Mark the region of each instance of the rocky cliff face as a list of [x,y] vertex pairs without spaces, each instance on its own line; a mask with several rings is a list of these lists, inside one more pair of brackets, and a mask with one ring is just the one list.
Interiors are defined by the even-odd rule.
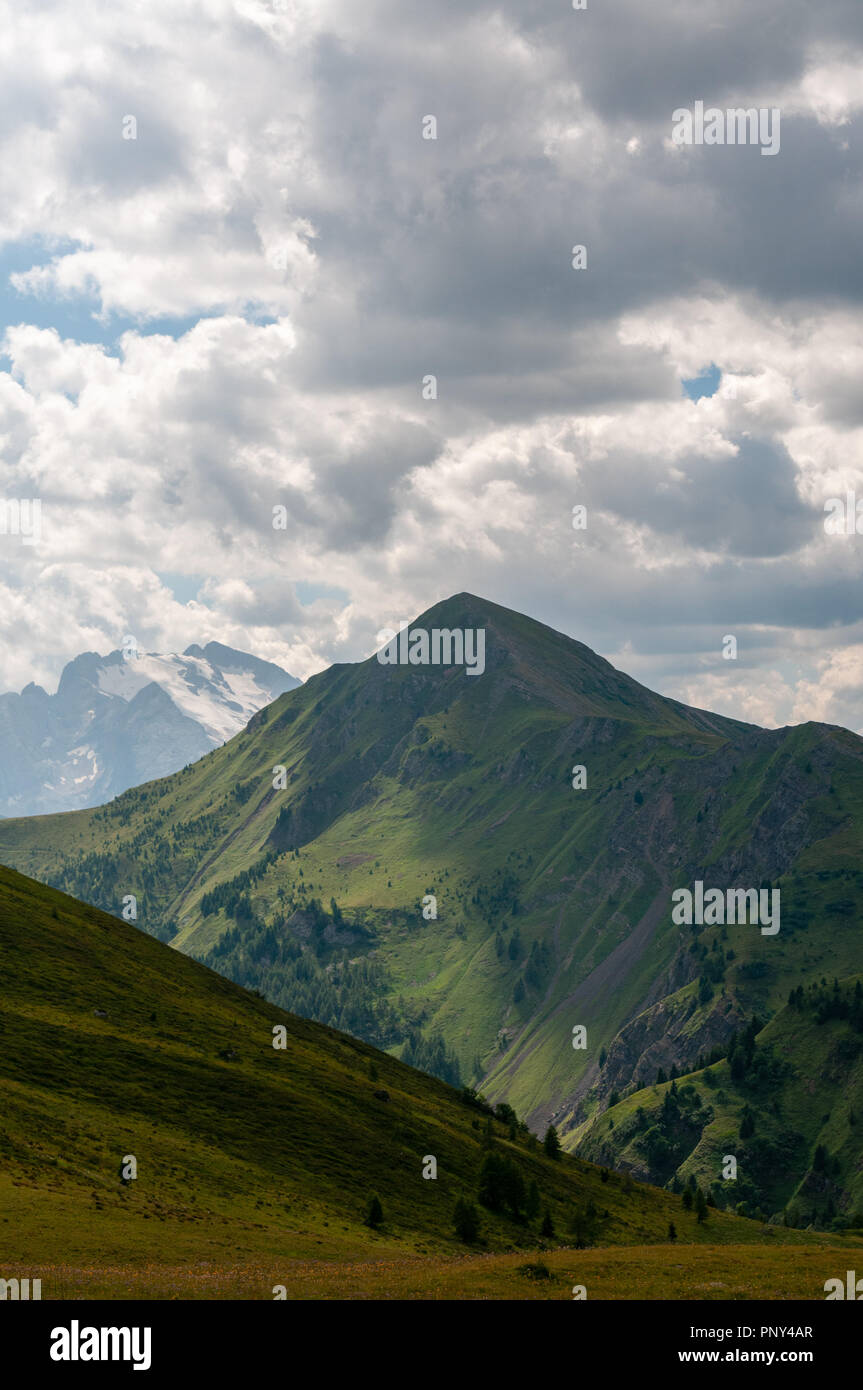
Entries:
[[606,1102],[611,1094],[631,1087],[638,1089],[653,1084],[660,1069],[669,1075],[673,1068],[682,1073],[693,1070],[699,1058],[726,1043],[734,1032],[743,1026],[746,1017],[736,1001],[727,995],[716,999],[708,1013],[699,1009],[697,994],[692,990],[684,990],[659,1001],[622,1029],[610,1046],[605,1064],[601,1069],[597,1090],[601,1102]]

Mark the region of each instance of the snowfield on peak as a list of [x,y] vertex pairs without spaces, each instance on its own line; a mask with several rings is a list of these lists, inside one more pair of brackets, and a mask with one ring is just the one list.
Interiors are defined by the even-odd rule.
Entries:
[[34,684],[19,693],[0,694],[0,817],[42,814],[102,804],[130,787],[178,770],[236,735],[256,712],[301,682],[276,665],[214,642],[203,648],[194,645],[181,654],[144,653],[130,658],[118,650],[103,656],[90,652],[77,657],[63,669],[56,694],[50,695]]

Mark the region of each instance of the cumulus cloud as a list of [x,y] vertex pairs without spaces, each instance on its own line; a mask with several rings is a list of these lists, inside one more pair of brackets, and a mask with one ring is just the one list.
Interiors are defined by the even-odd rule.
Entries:
[[[863,486],[860,141],[863,28],[859,6],[793,2],[781,26],[768,0],[687,0],[649,12],[634,0],[580,12],[535,3],[423,6],[415,0],[200,0],[178,9],[162,0],[138,10],[58,1],[10,18],[0,53],[0,242],[9,256],[0,394],[1,497],[42,499],[41,543],[0,535],[0,685],[51,679],[77,650],[113,648],[129,629],[151,650],[216,638],[282,662],[300,675],[371,652],[378,629],[465,588],[559,625],[664,692],[767,724],[814,716],[858,726],[863,539],[824,532],[824,501]],[[771,160],[750,147],[673,148],[671,112],[694,102],[782,107],[782,151]],[[721,379],[716,394],[691,400],[681,385],[713,365]],[[724,632],[739,636],[741,664],[724,670],[718,650]],[[92,314],[92,334],[67,329],[69,307]],[[165,576],[195,576],[195,598],[179,598]],[[587,530],[572,530],[573,505],[588,507]],[[572,269],[573,246],[587,247],[587,269]]]

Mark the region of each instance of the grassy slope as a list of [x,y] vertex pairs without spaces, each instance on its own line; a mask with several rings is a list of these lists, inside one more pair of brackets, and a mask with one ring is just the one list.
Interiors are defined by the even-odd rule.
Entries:
[[[767,733],[654,696],[577,643],[519,615],[461,594],[417,621],[422,625],[486,625],[488,637],[487,673],[471,679],[460,670],[382,667],[375,661],[332,668],[276,702],[235,739],[186,771],[128,794],[100,811],[0,823],[0,859],[116,912],[125,893],[138,894],[142,925],[169,937],[180,949],[203,957],[230,924],[223,912],[202,916],[202,894],[253,864],[270,849],[279,809],[291,808],[291,842],[302,850],[279,857],[249,891],[255,914],[284,932],[283,896],[313,895],[364,916],[374,939],[352,945],[352,955],[371,950],[389,973],[390,998],[411,1018],[441,1031],[471,1080],[476,1058],[483,1086],[494,1099],[505,1098],[541,1128],[554,1111],[571,1137],[603,1101],[597,1056],[660,992],[696,975],[688,934],[670,923],[670,890],[703,875],[712,883],[780,884],[783,894],[783,932],[769,940],[748,926],[729,929],[734,958],[723,984],[743,1014],[779,1008],[790,987],[825,969],[846,975],[860,966],[853,924],[863,909],[863,879],[853,861],[863,818],[863,744],[851,734],[819,725]],[[492,888],[503,870],[517,876],[521,911],[516,919],[505,905],[485,916],[474,901],[478,887]],[[534,940],[548,943],[553,968],[518,1004],[513,996]],[[696,1008],[688,1027],[693,1048],[717,1024],[717,1000]],[[516,921],[524,948],[515,962],[495,952],[496,927],[510,934]],[[438,894],[439,920],[423,922],[418,904],[427,890]],[[568,1046],[573,1024],[587,1025],[591,1044],[585,1054]],[[575,761],[589,766],[588,790],[573,791],[569,773]],[[288,790],[272,790],[272,769],[278,762],[288,768]]]
[[[814,1213],[822,1215],[830,1198],[849,1215],[863,1210],[863,1169],[860,1158],[863,1117],[863,1039],[839,1018],[818,1023],[812,1013],[784,1006],[757,1036],[756,1052],[771,1050],[782,1071],[760,1083],[752,1076],[733,1080],[727,1061],[677,1079],[676,1087],[693,1089],[701,1102],[700,1119],[680,1151],[680,1161],[660,1168],[650,1163],[638,1142],[650,1125],[656,1124],[671,1082],[638,1089],[583,1127],[578,1150],[584,1156],[630,1170],[645,1180],[666,1181],[673,1171],[683,1180],[691,1176],[732,1210],[740,1198],[755,1206],[747,1179],[751,1176],[766,1199],[768,1214],[789,1207],[803,1222]],[[818,1145],[826,1149],[839,1170],[824,1174],[813,1171],[812,1160]],[[724,1155],[736,1155],[741,1183],[721,1180]],[[755,1135],[743,1140],[739,1134],[745,1107],[756,1114]],[[843,990],[851,991],[855,977],[841,982]],[[645,1117],[639,1126],[635,1117],[640,1109]]]
[[[269,1297],[274,1283],[285,1283],[295,1295],[532,1296],[536,1288],[517,1271],[523,1259],[501,1253],[540,1245],[533,1229],[484,1212],[485,1253],[469,1259],[450,1231],[451,1209],[459,1192],[474,1192],[483,1149],[475,1112],[444,1084],[345,1036],[282,1012],[122,922],[7,870],[0,870],[0,932],[4,970],[0,1058],[3,1098],[0,1251],[3,1272],[43,1277],[45,1297],[100,1293],[112,1296]],[[610,1176],[575,1158],[551,1163],[530,1140],[510,1143],[498,1125],[495,1144],[516,1158],[527,1180],[535,1178],[560,1229],[574,1206],[591,1198],[610,1214],[602,1232],[603,1246],[662,1243],[673,1218],[682,1245],[751,1247],[751,1288],[782,1286],[781,1260],[760,1248],[787,1240],[814,1248],[821,1283],[850,1247],[793,1232],[764,1233],[758,1224],[717,1213],[701,1228],[671,1195]],[[626,1269],[609,1252],[591,1251],[551,1256],[562,1279],[589,1259],[594,1296],[625,1296]],[[701,1268],[677,1249],[672,1280],[647,1251],[638,1250],[631,1279],[645,1279],[646,1261],[668,1296],[682,1295]],[[366,1197],[378,1191],[387,1220],[374,1234],[361,1222]],[[139,1177],[124,1187],[119,1178],[121,1158],[136,1155]],[[432,1152],[439,1160],[438,1180],[421,1179],[422,1157]],[[288,1050],[272,1049],[272,1024],[288,1028]],[[561,1282],[543,1282],[540,1292],[561,1297]]]

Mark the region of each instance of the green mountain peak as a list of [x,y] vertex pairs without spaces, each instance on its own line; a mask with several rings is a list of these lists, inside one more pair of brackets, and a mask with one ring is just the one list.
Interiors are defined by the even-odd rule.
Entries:
[[[485,670],[473,677],[459,664],[382,664],[378,657],[330,668],[260,711],[242,734],[180,773],[133,790],[96,811],[0,822],[0,859],[118,915],[129,894],[137,901],[137,925],[288,1008],[344,1030],[452,1081],[480,1085],[494,1101],[509,1103],[540,1133],[553,1115],[567,1146],[575,1148],[614,1100],[652,1083],[660,1068],[689,1072],[704,1055],[726,1047],[754,1015],[766,1026],[800,984],[853,976],[860,964],[853,922],[863,906],[863,878],[856,864],[863,819],[863,742],[850,732],[812,723],[792,729],[765,730],[682,705],[651,692],[563,633],[473,595],[461,593],[429,607],[410,627],[485,629]],[[700,881],[709,888],[780,891],[781,930],[769,938],[751,924],[688,927],[672,920],[672,893]],[[858,1167],[844,1159],[833,1202],[843,1212],[857,1201]],[[795,1150],[784,1192],[761,1193],[764,1201],[786,1201],[806,1179],[805,1152]],[[581,1028],[587,1045],[572,1046]]]

